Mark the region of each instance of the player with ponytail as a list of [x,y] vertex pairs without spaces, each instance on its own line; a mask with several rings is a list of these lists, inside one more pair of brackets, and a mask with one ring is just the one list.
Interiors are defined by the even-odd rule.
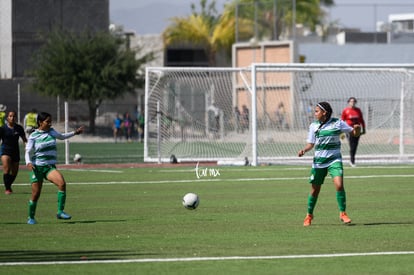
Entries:
[[343,165],[342,160],[340,134],[344,132],[356,136],[360,134],[361,127],[358,124],[351,127],[341,120],[337,118],[332,118],[333,111],[331,105],[327,102],[320,102],[315,106],[314,115],[316,119],[309,127],[307,143],[303,149],[299,150],[298,155],[300,158],[307,152],[314,148],[314,155],[309,182],[311,185],[311,190],[308,197],[307,210],[307,214],[304,222],[304,226],[310,226],[313,219],[313,214],[320,191],[325,178],[328,173],[332,177],[335,187],[338,206],[340,212],[339,216],[341,221],[346,224],[352,223],[346,212],[346,195],[343,180]]

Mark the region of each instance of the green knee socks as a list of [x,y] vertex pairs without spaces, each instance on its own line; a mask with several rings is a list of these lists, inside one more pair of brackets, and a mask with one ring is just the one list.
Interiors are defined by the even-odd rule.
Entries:
[[336,193],[336,197],[338,205],[339,210],[342,212],[344,212],[346,209],[346,195],[345,191],[337,191]]
[[33,202],[31,199],[28,204],[28,214],[29,218],[34,219],[37,205],[37,202]]
[[64,191],[58,191],[57,195],[58,199],[58,212],[57,212],[58,214],[62,212],[63,212],[63,211],[65,207],[66,196],[66,192]]
[[307,206],[308,204],[308,211],[307,209],[308,214],[313,214],[314,208],[315,208],[318,197],[314,197],[311,195],[308,196],[308,201]]

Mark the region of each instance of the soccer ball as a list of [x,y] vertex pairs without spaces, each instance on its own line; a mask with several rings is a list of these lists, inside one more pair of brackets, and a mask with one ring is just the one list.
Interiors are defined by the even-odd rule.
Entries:
[[200,201],[198,195],[194,193],[188,193],[183,197],[182,202],[183,206],[187,209],[192,210],[196,209],[198,206]]
[[82,156],[81,155],[77,153],[77,155],[76,153],[73,160],[77,163],[80,163],[82,160]]

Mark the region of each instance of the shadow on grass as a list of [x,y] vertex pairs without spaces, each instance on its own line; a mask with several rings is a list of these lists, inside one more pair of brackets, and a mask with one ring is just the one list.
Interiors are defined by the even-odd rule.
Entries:
[[413,225],[414,223],[414,222],[377,222],[375,223],[364,223],[363,225],[367,226],[371,226],[386,225]]
[[[409,222],[385,222],[367,223],[355,223],[343,224],[345,223],[337,224],[330,224],[333,226],[354,227],[352,226],[372,226],[391,225],[414,225],[414,222],[413,222],[407,221]],[[321,226],[319,227],[325,226],[322,224],[312,224],[312,227],[314,227]]]
[[152,253],[138,253],[130,251],[114,250],[109,250],[97,251],[93,250],[89,251],[52,251],[32,250],[24,251],[21,250],[17,251],[0,251],[0,262],[29,262],[62,261],[68,261],[91,260],[110,260],[125,259],[129,257],[148,256],[153,256],[158,254]]
[[82,224],[99,223],[104,223],[121,222],[125,222],[128,220],[86,220],[82,221],[66,221],[63,223],[68,224]]
[[[82,224],[101,223],[110,223],[127,222],[127,220],[87,220],[81,221],[65,220],[61,220],[56,223],[57,224]],[[1,224],[7,225],[11,225],[26,224],[26,222],[2,222],[4,223],[0,223]],[[42,223],[40,220],[39,224],[46,224],[50,224],[50,222],[44,223]],[[33,226],[38,226],[36,225],[30,225]]]

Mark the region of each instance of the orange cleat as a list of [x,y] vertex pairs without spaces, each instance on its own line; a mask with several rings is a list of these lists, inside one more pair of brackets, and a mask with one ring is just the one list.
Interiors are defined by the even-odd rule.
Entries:
[[344,224],[348,224],[351,223],[351,220],[346,213],[347,212],[340,212],[340,219]]
[[307,214],[307,215],[304,220],[304,224],[302,225],[306,226],[310,226],[313,218],[313,215],[311,214]]

